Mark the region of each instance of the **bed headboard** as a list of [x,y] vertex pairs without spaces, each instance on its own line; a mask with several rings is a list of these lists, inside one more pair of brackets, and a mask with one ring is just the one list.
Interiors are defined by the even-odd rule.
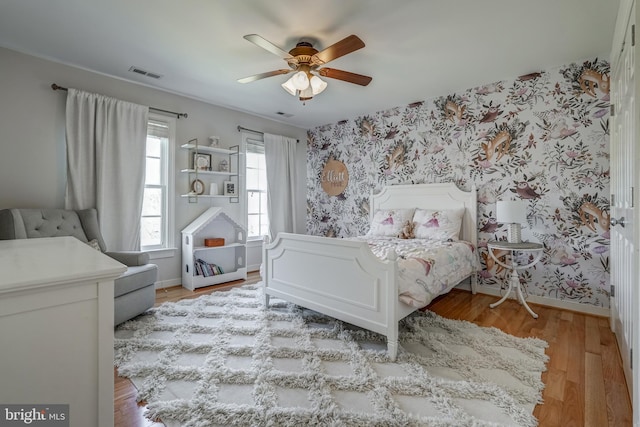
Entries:
[[449,182],[445,183],[385,186],[378,194],[371,194],[370,201],[370,223],[377,209],[408,208],[435,209],[446,209],[465,208],[460,238],[473,243],[477,248],[477,192],[475,186],[468,192],[460,190],[455,183]]

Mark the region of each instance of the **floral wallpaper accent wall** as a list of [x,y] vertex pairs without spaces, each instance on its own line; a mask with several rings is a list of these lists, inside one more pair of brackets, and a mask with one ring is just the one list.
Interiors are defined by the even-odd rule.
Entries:
[[[386,185],[454,181],[461,189],[468,190],[474,185],[478,188],[479,252],[483,269],[479,272],[480,284],[499,288],[506,273],[487,256],[486,241],[506,239],[507,226],[495,221],[496,200],[525,200],[528,206],[528,223],[522,230],[523,240],[541,241],[545,246],[543,261],[519,274],[529,294],[604,307],[609,304],[609,63],[597,58],[470,89],[465,91],[315,128],[308,132],[307,163],[307,234],[346,237],[365,234],[369,229],[369,195]],[[338,196],[328,196],[321,188],[321,174],[325,162],[332,157],[346,164],[350,178],[347,188]]]

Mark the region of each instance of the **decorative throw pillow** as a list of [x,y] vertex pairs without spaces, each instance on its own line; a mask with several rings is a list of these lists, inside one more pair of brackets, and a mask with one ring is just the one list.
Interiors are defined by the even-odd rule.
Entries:
[[415,238],[425,238],[439,240],[458,240],[462,222],[462,218],[464,213],[464,208],[459,209],[437,210],[416,209],[413,219],[415,223],[415,231],[414,229]]
[[368,236],[376,236],[374,237],[389,236],[396,237],[402,230],[403,225],[408,221],[412,220],[414,209],[378,209],[374,214]]
[[87,242],[88,245],[94,249],[100,252],[102,252],[102,250],[96,238],[92,240]]

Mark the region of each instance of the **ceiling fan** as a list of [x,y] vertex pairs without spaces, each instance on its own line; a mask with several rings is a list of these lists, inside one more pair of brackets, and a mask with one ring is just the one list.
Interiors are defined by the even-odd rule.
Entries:
[[323,66],[327,63],[364,47],[364,42],[357,36],[351,35],[332,45],[320,51],[314,48],[309,41],[300,41],[294,48],[287,52],[256,34],[244,35],[245,39],[270,52],[280,57],[286,61],[291,69],[281,69],[258,74],[237,80],[241,83],[248,83],[265,78],[283,74],[296,73],[281,86],[293,96],[297,96],[303,102],[322,92],[327,86],[326,82],[322,80],[319,76],[331,78],[363,86],[367,86],[371,81],[372,77]]

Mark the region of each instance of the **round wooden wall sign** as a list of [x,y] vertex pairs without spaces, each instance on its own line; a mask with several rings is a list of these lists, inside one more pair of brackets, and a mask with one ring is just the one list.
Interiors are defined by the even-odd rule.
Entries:
[[330,196],[336,196],[343,193],[347,186],[348,185],[349,175],[346,165],[340,161],[336,160],[331,155],[324,166],[321,177],[321,188]]

